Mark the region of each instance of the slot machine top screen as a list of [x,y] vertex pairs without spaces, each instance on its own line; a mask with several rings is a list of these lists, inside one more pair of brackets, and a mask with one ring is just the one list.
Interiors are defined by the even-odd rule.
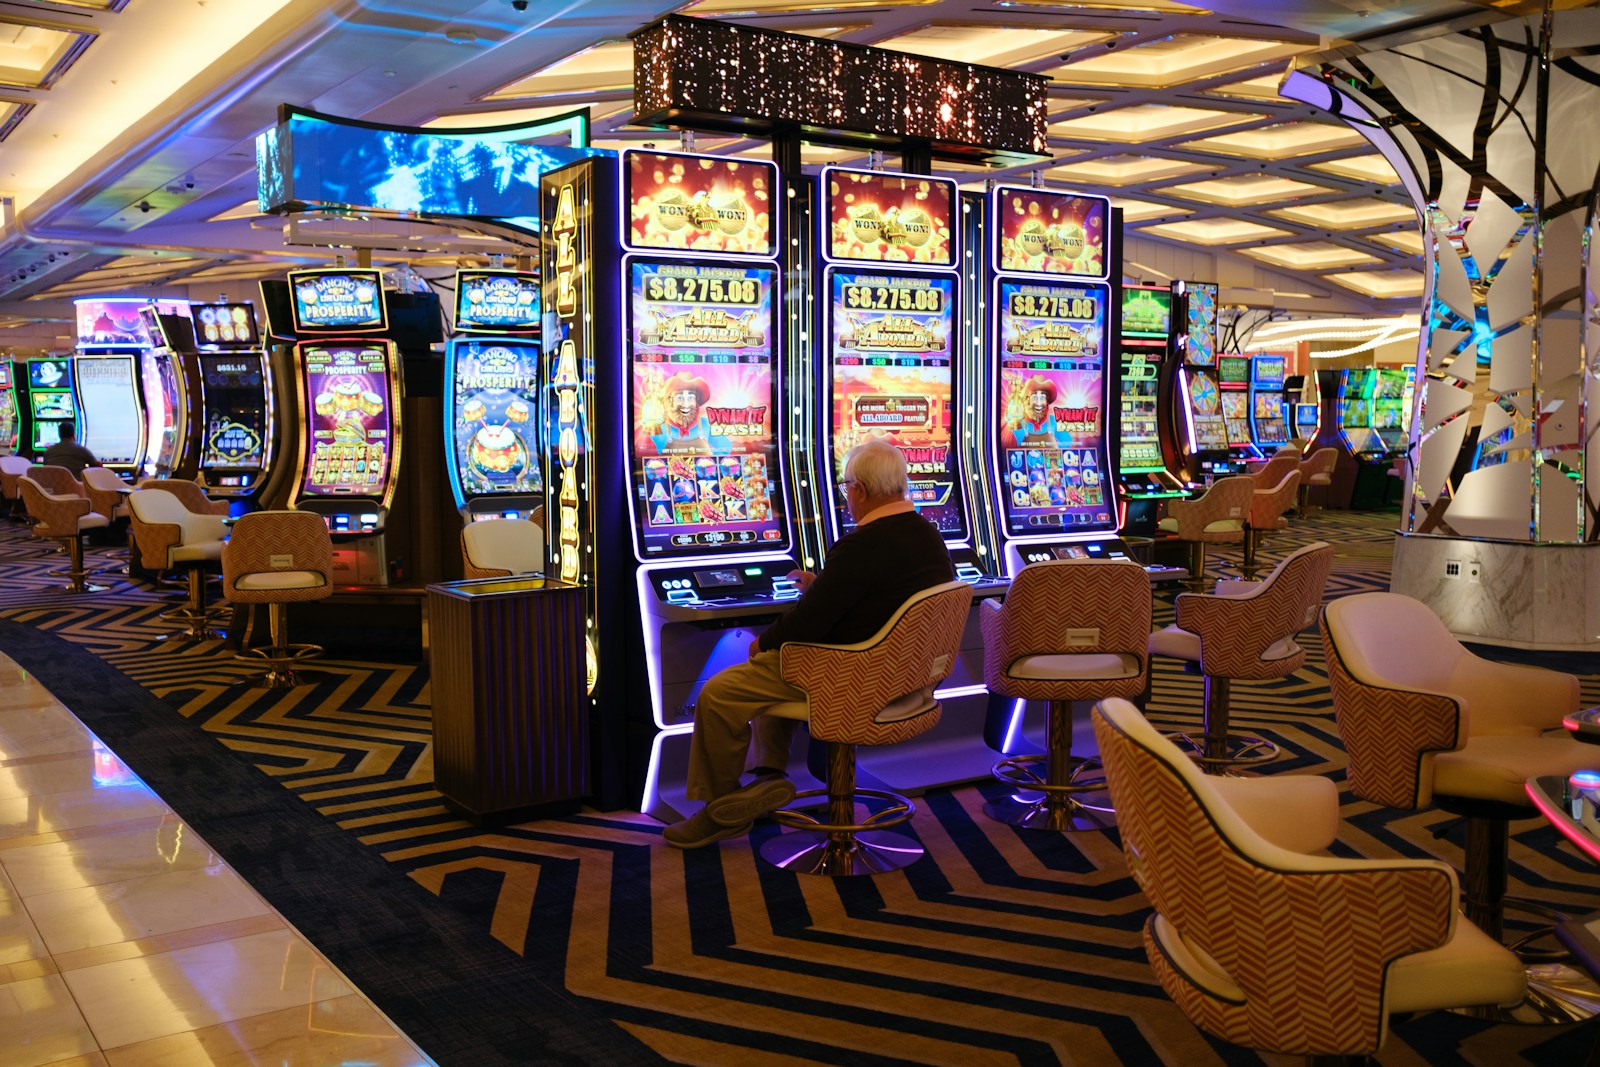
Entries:
[[957,202],[957,185],[952,181],[919,175],[825,167],[819,179],[824,201],[822,216],[828,228],[822,243],[824,260],[844,262],[877,262],[892,265],[951,268],[957,263],[953,221]]
[[393,447],[393,398],[391,394],[387,342],[365,343],[310,342],[302,345],[304,405],[307,418],[307,448],[300,491],[313,496],[384,496],[387,488],[388,468]]
[[72,390],[72,374],[73,362],[69,359],[37,359],[28,361],[28,372],[30,389],[35,391],[42,390]]
[[1214,283],[1178,283],[1185,286],[1186,298],[1185,349],[1184,362],[1194,366],[1212,366],[1216,361],[1218,288]]
[[541,313],[541,283],[538,275],[528,272],[483,269],[458,271],[456,278],[455,330],[465,333],[496,333],[525,334],[538,332]]
[[1247,357],[1225,356],[1219,359],[1217,372],[1219,381],[1224,386],[1244,386],[1248,384],[1249,378],[1250,361]]
[[74,301],[77,332],[77,345],[81,348],[121,348],[134,349],[148,347],[152,342],[139,310],[148,302],[142,298],[83,298]]
[[1252,369],[1253,381],[1258,387],[1279,389],[1283,387],[1287,360],[1282,355],[1260,354],[1254,357]]
[[505,339],[459,339],[452,342],[454,423],[446,427],[447,464],[456,481],[459,499],[464,503],[464,495],[524,494],[543,491],[537,414],[539,371],[541,351],[537,342]]
[[994,263],[1000,272],[1106,278],[1109,270],[1108,241],[1109,200],[1103,197],[1055,192],[1032,187],[1001,186],[994,190]]
[[247,302],[234,303],[196,304],[191,307],[197,342],[208,347],[227,349],[254,349],[260,346],[261,341],[255,318],[253,305]]
[[1125,286],[1122,291],[1121,320],[1121,334],[1122,338],[1165,340],[1170,334],[1172,317],[1173,295],[1168,287]]
[[[869,439],[883,438],[900,450],[907,463],[913,504],[949,540],[966,537],[965,515],[953,451],[955,407],[952,349],[955,332],[955,277],[941,274],[875,274],[829,268],[830,433],[836,485],[849,449]],[[841,495],[836,493],[833,502],[835,530],[842,534],[855,526]]]
[[777,236],[773,203],[781,187],[775,163],[644,150],[627,150],[623,155],[623,200],[630,220],[623,237],[626,248],[671,253],[771,257],[777,255]]
[[384,331],[388,325],[383,293],[381,271],[374,269],[339,269],[289,272],[288,279],[293,299],[293,325],[297,334],[318,334]]
[[775,269],[765,266],[715,265],[633,259],[629,261],[628,336],[632,382],[630,393],[632,507],[640,558],[709,555],[734,551],[785,550],[788,546],[777,435],[773,292]]
[[997,286],[996,348],[999,366],[997,457],[1007,531],[1015,536],[1046,535],[1113,525],[1103,460],[1104,347],[1109,288],[1098,284],[1047,284],[1002,279]]

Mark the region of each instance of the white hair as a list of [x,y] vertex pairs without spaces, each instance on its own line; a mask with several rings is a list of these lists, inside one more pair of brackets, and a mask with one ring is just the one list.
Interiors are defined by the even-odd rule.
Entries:
[[883,439],[873,438],[855,446],[845,455],[844,478],[856,481],[870,500],[904,499],[910,494],[906,460],[900,450]]

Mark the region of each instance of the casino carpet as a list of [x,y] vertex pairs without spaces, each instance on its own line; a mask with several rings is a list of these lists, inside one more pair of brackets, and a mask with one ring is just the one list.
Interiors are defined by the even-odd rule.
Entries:
[[[982,816],[988,785],[930,792],[912,825],[930,855],[902,873],[852,881],[805,880],[759,863],[753,851],[777,828],[760,826],[751,838],[685,854],[662,846],[657,823],[635,813],[589,813],[484,832],[453,816],[431,786],[427,670],[414,663],[332,658],[317,661],[315,681],[287,693],[238,686],[248,672],[215,642],[160,641],[171,593],[122,580],[112,592],[82,599],[54,592],[42,573],[59,559],[20,527],[0,523],[0,648],[36,674],[423,1048],[444,1065],[694,1063],[717,1064],[1251,1064],[1263,1057],[1204,1037],[1163,995],[1146,965],[1138,933],[1147,913],[1112,836],[1021,833]],[[1319,639],[1310,632],[1306,667],[1289,679],[1234,687],[1234,723],[1275,737],[1286,753],[1271,771],[1344,775]],[[1595,1028],[1494,1026],[1437,1012],[1397,1025],[1381,1059],[1384,1064],[1564,1063],[1586,1054]],[[1320,537],[1339,546],[1329,597],[1386,587],[1393,513],[1322,512],[1268,543],[1269,557]],[[1513,890],[1580,914],[1600,909],[1600,884],[1592,865],[1537,819],[1514,824]],[[1460,866],[1462,833],[1443,812],[1393,812],[1345,796],[1340,851],[1371,856],[1435,856]],[[1196,724],[1200,679],[1158,659],[1150,714],[1159,724]],[[1594,658],[1481,650],[1488,654],[1587,671]],[[1584,701],[1600,704],[1600,675],[1584,676]],[[1171,596],[1157,598],[1157,625],[1171,620]]]

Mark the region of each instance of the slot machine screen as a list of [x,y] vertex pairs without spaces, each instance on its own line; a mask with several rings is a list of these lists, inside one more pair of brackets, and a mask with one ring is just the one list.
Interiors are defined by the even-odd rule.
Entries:
[[1162,353],[1160,349],[1134,350],[1130,348],[1121,353],[1121,389],[1118,467],[1124,470],[1145,470],[1162,468],[1158,426],[1158,382]]
[[1226,391],[1221,394],[1221,405],[1227,432],[1231,445],[1240,446],[1248,444],[1251,439],[1248,420],[1249,416],[1249,394],[1244,391]]
[[49,359],[47,360],[29,360],[28,365],[29,385],[32,390],[70,390],[72,386],[72,362],[67,359]]
[[447,428],[447,463],[462,492],[466,495],[539,493],[543,488],[537,415],[540,350],[538,343],[525,341],[457,339],[454,345],[453,424]]
[[917,266],[951,267],[955,265],[954,225],[957,186],[953,181],[918,175],[826,167],[821,178],[828,230],[823,253],[829,261],[875,261]]
[[1166,339],[1170,334],[1173,302],[1173,294],[1169,288],[1147,288],[1127,285],[1122,291],[1121,321],[1120,336],[1132,338]]
[[[886,275],[829,269],[829,293],[831,409],[830,430],[836,484],[849,449],[870,438],[883,438],[900,450],[907,462],[913,504],[948,539],[964,539],[966,526],[952,445],[956,410],[951,349],[955,333],[955,280],[949,275]],[[834,494],[835,527],[842,533],[855,526],[841,494]]]
[[313,496],[354,495],[376,497],[384,495],[392,438],[392,413],[387,342],[371,343],[310,343],[302,346],[308,439],[311,447],[307,450],[302,475],[302,491]]
[[1254,410],[1256,419],[1282,419],[1284,414],[1284,402],[1282,394],[1274,392],[1260,392],[1255,394],[1254,401]]
[[1093,283],[1071,285],[1002,280],[998,285],[997,350],[1000,362],[998,460],[1007,530],[1014,535],[1040,535],[1111,522],[1102,461],[1103,441],[1104,342],[1109,288]]
[[629,266],[628,338],[632,379],[630,406],[633,439],[630,469],[637,540],[643,558],[788,548],[775,420],[777,393],[773,303],[774,269],[766,266],[730,266],[630,259]]
[[1366,428],[1370,426],[1367,401],[1363,398],[1357,397],[1340,400],[1341,424],[1346,429]]
[[486,270],[461,270],[457,275],[455,326],[458,331],[528,333],[537,331],[541,313],[541,284],[538,276],[529,272]]
[[1299,403],[1294,406],[1296,428],[1301,429],[1315,429],[1319,423],[1319,405],[1312,403]]
[[1215,284],[1199,283],[1186,283],[1185,363],[1197,366],[1211,366],[1216,364],[1217,316],[1218,288]]
[[1286,360],[1282,355],[1261,354],[1254,357],[1252,370],[1254,384],[1264,388],[1282,389],[1284,383]]
[[382,332],[388,325],[380,271],[375,269],[339,269],[289,272],[288,280],[292,296],[293,329],[298,334],[337,331]]
[[1206,370],[1191,370],[1188,375],[1187,388],[1189,396],[1194,436],[1194,447],[1197,452],[1216,451],[1225,451],[1229,446],[1226,428],[1221,409],[1222,397],[1215,378]]
[[1002,186],[995,189],[994,263],[1001,272],[1106,277],[1110,268],[1107,253],[1109,202],[1105,197],[1070,194],[1029,187]]
[[179,397],[174,357],[148,349],[140,355],[140,373],[146,405],[147,433],[145,471],[150,472],[169,470],[176,451],[177,426],[176,422]]
[[1248,383],[1250,363],[1248,358],[1232,356],[1223,356],[1218,362],[1218,376],[1220,383],[1231,385],[1244,385]]
[[253,305],[246,303],[219,303],[215,304],[198,304],[191,306],[197,344],[220,348],[254,349],[260,346],[261,340],[255,319]]
[[71,393],[36,393],[30,394],[34,431],[32,445],[33,450],[45,449],[56,443],[59,438],[59,432],[56,428],[61,422],[74,420],[75,412]]
[[135,389],[134,355],[130,354],[102,357],[80,356],[77,361],[79,398],[86,417],[82,443],[104,464],[132,464],[137,457],[140,441],[140,416]]
[[140,298],[87,298],[74,301],[77,332],[77,343],[80,348],[141,348],[150,345],[152,341],[139,311],[147,302]]
[[769,257],[777,254],[777,236],[773,207],[774,191],[781,189],[777,167],[770,162],[731,158],[716,159],[664,152],[630,150],[624,153],[624,201],[630,215],[624,242],[630,249]]
[[258,469],[262,466],[264,441],[267,433],[265,388],[261,358],[257,354],[235,355],[202,354],[199,358],[203,382],[207,424],[202,442],[201,465],[205,469],[228,468]]

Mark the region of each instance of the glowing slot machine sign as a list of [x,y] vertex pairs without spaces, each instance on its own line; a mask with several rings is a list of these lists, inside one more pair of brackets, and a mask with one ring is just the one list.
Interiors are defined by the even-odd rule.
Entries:
[[690,554],[783,547],[786,542],[774,424],[773,269],[765,266],[704,265],[684,262],[632,260],[629,265],[630,293],[628,332],[633,376],[631,393],[633,509],[641,558],[663,553]]
[[1102,469],[1103,441],[1104,351],[1108,289],[1093,283],[1073,285],[1004,280],[998,284],[999,400],[999,460],[1007,532],[1021,536],[1071,530],[1074,526],[1104,526],[1112,521],[1105,482],[1109,472]]
[[627,207],[629,232],[625,241],[631,248],[700,255],[732,255],[770,257],[776,254],[776,237],[772,222],[772,203],[778,184],[778,171],[773,163],[734,159],[718,159],[664,152],[630,150],[624,154],[623,199]]
[[829,211],[823,256],[830,261],[872,261],[909,266],[951,267],[956,264],[952,229],[957,193],[955,182],[916,175],[825,167],[821,176]]
[[454,419],[447,429],[448,466],[455,478],[459,504],[472,496],[543,492],[536,414],[540,349],[536,343],[509,339],[462,339],[454,342]]
[[540,280],[537,275],[520,271],[483,269],[458,271],[455,327],[458,332],[487,333],[525,333],[537,331],[541,311],[540,296]]
[[344,332],[380,332],[387,328],[386,307],[383,299],[381,272],[375,269],[334,269],[289,272],[288,279],[293,298],[292,311],[295,333],[311,334],[333,330]]
[[1108,275],[1107,236],[1110,211],[1107,198],[1054,192],[1038,188],[1002,186],[994,191],[997,217],[994,229],[994,262],[998,271],[1096,278],[1104,278]]
[[[952,349],[954,335],[954,276],[935,274],[877,275],[829,268],[829,333],[831,341],[831,452],[837,470],[852,447],[871,438],[882,438],[898,448],[907,461],[913,504],[947,538],[960,539],[966,536],[965,519],[952,452],[954,393]],[[833,509],[835,530],[841,534],[855,525],[841,496],[836,496]]]
[[393,440],[392,401],[386,351],[382,346],[353,343],[304,343],[304,389],[310,405],[308,410],[310,448],[306,454],[301,491],[312,496],[354,495],[384,497]]

